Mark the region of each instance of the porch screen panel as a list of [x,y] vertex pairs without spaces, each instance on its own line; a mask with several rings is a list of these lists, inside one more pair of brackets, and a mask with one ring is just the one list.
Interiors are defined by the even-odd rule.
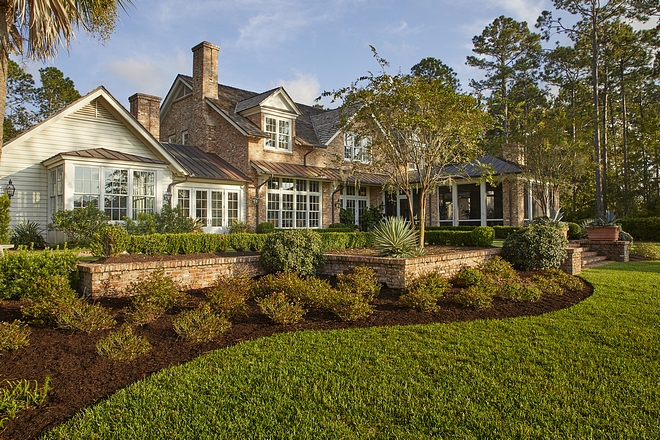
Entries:
[[450,187],[439,187],[438,191],[439,195],[439,221],[449,223],[453,221],[453,204],[452,191]]
[[488,183],[486,187],[486,212],[489,226],[502,225],[503,223],[503,200],[502,185],[494,186]]
[[458,195],[458,210],[460,225],[479,225],[481,221],[481,213],[480,186],[473,184],[457,185]]

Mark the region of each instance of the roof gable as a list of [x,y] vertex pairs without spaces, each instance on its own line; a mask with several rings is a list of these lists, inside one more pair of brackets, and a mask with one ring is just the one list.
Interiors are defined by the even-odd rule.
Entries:
[[159,158],[170,165],[177,173],[185,175],[186,171],[136,119],[102,86],[100,86],[72,103],[57,113],[51,116],[3,145],[2,152],[8,152],[18,147],[31,138],[66,118],[80,119],[82,123],[90,118],[102,118],[106,121],[123,125]]

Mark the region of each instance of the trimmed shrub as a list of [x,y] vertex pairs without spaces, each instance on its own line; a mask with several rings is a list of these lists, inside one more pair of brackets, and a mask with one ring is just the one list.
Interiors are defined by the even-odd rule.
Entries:
[[563,295],[563,289],[561,285],[554,279],[550,277],[542,275],[536,275],[532,277],[532,283],[545,294],[547,294],[559,296]]
[[474,268],[466,267],[462,267],[458,273],[453,276],[450,280],[451,284],[455,287],[467,287],[479,285],[484,282],[484,278],[483,273],[479,270]]
[[273,321],[279,324],[285,325],[294,324],[302,320],[304,315],[306,312],[301,305],[295,303],[289,300],[283,292],[279,292],[270,295],[258,301],[257,302],[262,312]]
[[267,234],[271,233],[275,231],[275,228],[273,224],[269,222],[261,222],[263,223],[259,223],[256,230],[257,234]]
[[497,256],[481,265],[480,268],[481,272],[485,274],[494,282],[498,284],[511,280],[517,279],[517,273],[509,262]]
[[583,230],[581,226],[579,224],[572,222],[567,222],[568,230],[568,239],[573,240],[577,240],[581,239],[583,234]]
[[94,256],[111,257],[119,255],[128,249],[130,241],[128,232],[123,228],[119,226],[106,226],[101,229],[94,237],[90,245],[90,250]]
[[558,284],[564,289],[575,292],[580,292],[583,288],[583,284],[581,280],[577,277],[569,274],[561,270],[557,269],[548,269],[543,272],[544,276],[552,280]]
[[135,325],[143,325],[151,322],[163,315],[166,311],[175,307],[183,307],[187,302],[188,296],[185,292],[181,292],[179,288],[172,278],[165,276],[162,270],[152,272],[149,276],[141,280],[131,283],[126,291],[128,296],[133,296],[131,308],[127,312],[127,321]]
[[312,277],[303,279],[295,272],[281,272],[274,274],[269,274],[261,278],[257,281],[253,291],[256,298],[261,299],[276,293],[282,293],[291,301],[306,307],[315,308],[327,308],[327,302],[330,294],[333,289],[327,281]]
[[642,243],[636,242],[630,251],[631,255],[632,255],[653,260],[660,260],[660,247],[652,243]]
[[397,258],[408,258],[420,255],[418,244],[418,233],[407,220],[399,217],[388,217],[381,221],[374,229],[374,247],[379,251],[380,255]]
[[56,315],[56,321],[58,328],[84,332],[88,334],[98,330],[103,330],[111,328],[116,325],[116,321],[108,309],[98,304],[90,304],[80,298],[76,298],[74,302],[60,307]]
[[494,231],[494,237],[497,239],[505,239],[510,235],[515,232],[516,232],[521,229],[522,229],[522,227],[516,226],[492,226],[492,227]]
[[328,229],[345,229],[346,227],[347,226],[342,223],[333,223],[328,226]]
[[317,267],[325,261],[324,251],[320,235],[310,230],[289,230],[291,231],[276,232],[267,236],[266,241],[262,249],[260,257],[260,261],[265,270],[269,272],[288,271],[294,271],[303,276],[310,276],[315,275]]
[[12,234],[10,239],[10,243],[17,247],[20,246],[25,246],[33,248],[43,249],[46,245],[45,241],[42,235],[43,230],[39,223],[28,220],[26,221],[22,221],[12,230]]
[[132,235],[165,234],[174,234],[196,232],[201,230],[201,223],[199,219],[195,218],[191,218],[181,209],[177,208],[173,208],[168,204],[164,204],[160,213],[140,213],[137,220],[135,221],[127,217],[123,218],[127,232]]
[[484,247],[490,247],[494,239],[494,231],[492,227],[484,226],[479,226],[470,232],[471,241],[473,246]]
[[538,301],[542,295],[542,291],[535,286],[528,283],[524,283],[517,281],[512,281],[502,286],[497,294],[504,298],[520,301]]
[[2,194],[0,197],[0,244],[5,244],[9,243],[10,237],[10,231],[9,227],[11,219],[10,209],[11,201],[7,195],[8,194]]
[[494,287],[484,284],[479,285],[473,285],[464,289],[461,289],[454,297],[454,301],[467,307],[479,310],[482,309],[487,309],[492,307],[492,299],[496,293]]
[[373,313],[373,307],[365,297],[359,294],[351,292],[333,290],[328,299],[328,309],[343,321],[355,321],[359,319],[363,319],[369,316]]
[[97,341],[96,346],[97,352],[102,356],[115,361],[127,362],[135,359],[148,353],[152,346],[145,337],[135,335],[132,328],[125,323],[120,329]]
[[125,312],[125,321],[134,326],[142,326],[150,323],[156,320],[166,313],[166,309],[162,306],[154,302],[142,301],[133,305]]
[[205,343],[216,339],[230,328],[231,324],[226,317],[214,314],[208,304],[201,304],[198,308],[182,312],[179,317],[172,320],[173,327],[176,333],[183,338],[195,343]]
[[261,251],[269,236],[264,234],[238,233],[227,235],[228,246],[237,251]]
[[377,278],[374,270],[367,267],[362,267],[358,266],[353,269],[353,273],[348,275],[338,274],[337,277],[337,289],[343,292],[348,292],[357,294],[370,301],[377,297],[381,289],[381,285]]
[[45,279],[56,276],[62,276],[72,283],[77,282],[78,276],[77,268],[78,254],[69,250],[46,250],[39,252],[31,252],[20,248],[18,251],[6,254],[4,258],[0,258],[0,299],[13,299],[36,298],[40,295],[36,288],[36,280]]
[[109,217],[102,211],[92,205],[88,205],[87,207],[70,210],[61,210],[52,215],[52,219],[55,229],[62,231],[67,235],[68,241],[79,246],[84,247],[89,246],[93,239],[95,234],[99,232],[103,227],[107,226]]
[[511,235],[505,241],[501,253],[502,258],[510,262],[516,269],[523,270],[540,270],[552,268],[558,268],[567,257],[567,253],[566,248],[568,244],[567,240],[563,233],[558,229],[551,226],[541,225],[531,225]]
[[449,283],[438,273],[431,273],[415,279],[407,288],[404,295],[399,298],[402,303],[407,306],[413,308],[426,312],[435,312],[439,309],[437,305],[438,300],[442,298],[449,287]]
[[11,323],[7,322],[0,322],[0,351],[5,350],[16,350],[25,347],[29,345],[29,339],[31,332],[30,328],[26,324],[19,320],[15,320]]
[[374,238],[373,233],[367,232],[334,232],[340,229],[334,229],[330,230],[314,230],[318,232],[322,240],[324,250],[332,250],[349,249],[369,247],[373,246]]
[[646,218],[624,218],[619,220],[619,223],[622,229],[632,235],[636,240],[660,242],[660,217],[648,217]]
[[242,233],[249,233],[251,232],[251,228],[249,224],[245,221],[233,220],[229,225],[229,233],[231,234]]
[[247,311],[246,301],[252,293],[255,283],[246,272],[233,276],[221,275],[212,286],[205,292],[212,311],[216,313],[220,313],[229,318],[238,315],[245,315]]
[[180,234],[162,234],[140,235],[131,235],[127,251],[131,254],[160,255],[170,255],[213,252],[224,251],[228,248],[228,237],[234,237],[229,235],[197,233],[184,233]]

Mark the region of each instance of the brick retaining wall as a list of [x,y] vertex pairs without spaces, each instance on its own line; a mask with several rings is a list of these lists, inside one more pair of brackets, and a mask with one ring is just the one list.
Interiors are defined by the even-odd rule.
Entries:
[[607,256],[608,260],[624,262],[629,262],[629,247],[630,243],[625,241],[614,241],[592,240],[581,240],[580,245],[593,251],[596,251],[600,254]]

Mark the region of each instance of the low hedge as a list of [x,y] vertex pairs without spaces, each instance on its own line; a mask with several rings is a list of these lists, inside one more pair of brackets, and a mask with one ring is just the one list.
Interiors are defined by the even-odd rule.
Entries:
[[433,230],[425,232],[425,242],[430,245],[474,246],[484,247],[491,246],[495,235],[493,227],[484,226],[482,227],[475,227],[470,230]]
[[369,232],[326,232],[320,234],[322,239],[324,250],[333,250],[348,249],[366,247],[371,247],[373,244],[373,233]]
[[646,218],[622,218],[619,222],[623,230],[633,236],[635,240],[650,241],[660,241],[660,217],[648,217]]
[[[491,226],[494,231],[494,237],[497,239],[505,239],[511,234],[523,228],[522,227],[514,226]],[[424,231],[471,231],[481,226],[427,226]]]
[[0,261],[0,299],[36,298],[41,293],[37,291],[37,280],[49,278],[55,276],[62,276],[68,278],[73,285],[77,283],[78,277],[77,267],[78,261],[78,253],[70,250],[47,250],[36,252],[20,249],[15,252],[7,253]]

